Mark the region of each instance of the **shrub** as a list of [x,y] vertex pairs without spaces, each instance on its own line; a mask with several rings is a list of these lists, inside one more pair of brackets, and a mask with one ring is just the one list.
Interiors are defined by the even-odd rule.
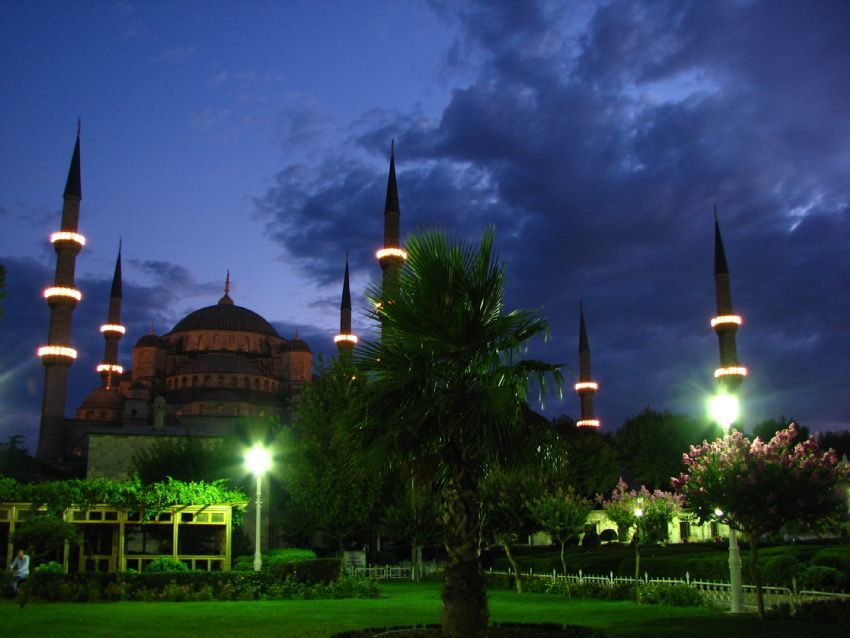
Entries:
[[703,606],[707,603],[699,591],[685,585],[678,585],[655,583],[651,583],[640,588],[640,601],[649,604],[658,604],[674,606]]
[[760,569],[764,583],[770,585],[778,585],[791,586],[793,578],[799,578],[804,568],[803,564],[793,556],[789,555],[780,555],[766,558],[761,562]]
[[48,561],[50,562],[36,566],[34,570],[35,573],[55,573],[64,574],[64,569],[63,565],[55,561]]
[[832,567],[839,570],[845,574],[850,575],[850,547],[833,547],[822,549],[816,552],[811,559],[812,564],[820,566]]
[[613,529],[608,528],[604,530],[600,533],[600,541],[608,543],[613,542],[618,540],[618,536],[617,532]]
[[153,560],[153,561],[144,567],[144,572],[149,573],[162,573],[185,572],[189,571],[188,566],[184,563],[180,561],[165,557]]
[[583,538],[581,543],[583,547],[596,547],[600,545],[600,538],[598,534],[594,531],[586,533]]
[[817,565],[811,565],[800,573],[799,583],[801,587],[809,589],[843,589],[846,579],[845,574],[834,567],[830,567]]
[[278,549],[269,550],[268,554],[264,556],[264,565],[267,559],[270,565],[275,563],[288,562],[293,562],[316,559],[316,554],[312,549],[298,548],[282,548]]
[[276,563],[270,567],[271,573],[277,578],[281,580],[291,577],[300,582],[307,584],[328,583],[339,579],[341,571],[341,560],[336,558],[323,558],[284,563]]

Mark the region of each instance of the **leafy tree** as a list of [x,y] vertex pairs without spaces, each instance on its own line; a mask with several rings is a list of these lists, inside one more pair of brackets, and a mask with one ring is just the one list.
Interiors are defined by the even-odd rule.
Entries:
[[567,542],[573,538],[577,538],[584,530],[587,519],[593,508],[593,503],[588,499],[582,497],[571,488],[565,489],[559,487],[554,491],[548,492],[534,499],[531,504],[531,513],[539,529],[547,533],[552,539],[560,544],[560,555],[564,574],[566,575],[565,548]]
[[71,543],[77,543],[77,531],[74,525],[63,520],[57,516],[45,515],[38,515],[29,518],[16,526],[12,539],[15,546],[21,548],[26,548],[31,554],[33,561],[53,555],[62,550],[66,542]]
[[511,545],[516,544],[519,539],[527,536],[535,530],[535,521],[531,511],[531,499],[542,490],[542,485],[536,478],[535,473],[521,470],[506,472],[495,469],[488,472],[481,486],[483,511],[482,526],[486,538],[503,549],[514,573],[515,583],[517,593],[523,593],[521,572],[511,550]]
[[553,419],[553,426],[560,438],[563,445],[566,462],[556,480],[564,487],[568,486],[581,496],[591,498],[600,493],[608,493],[613,487],[622,473],[612,436],[593,428],[578,428],[571,417],[561,416]]
[[335,541],[341,553],[355,535],[372,531],[371,522],[377,520],[376,509],[378,500],[382,493],[382,476],[379,472],[368,477],[353,470],[360,464],[357,444],[345,433],[342,417],[362,391],[365,379],[345,363],[334,359],[327,365],[321,364],[313,382],[303,388],[293,408],[293,441],[286,460],[284,480],[287,494],[282,508],[284,528],[291,533],[303,536],[319,531]]
[[734,431],[728,436],[694,448],[683,458],[687,470],[674,480],[675,487],[684,496],[686,504],[704,520],[714,518],[747,535],[751,547],[750,564],[752,579],[756,586],[759,616],[764,619],[764,602],[758,566],[758,544],[760,535],[778,533],[787,523],[796,522],[813,527],[830,523],[843,514],[847,499],[839,486],[850,478],[850,470],[841,463],[833,450],[821,451],[813,436],[796,445],[797,430],[793,424],[765,443],[758,439],[751,441],[742,432]]
[[414,580],[422,580],[422,553],[424,548],[438,543],[442,537],[440,522],[439,500],[432,489],[417,488],[412,480],[408,480],[411,489],[399,489],[395,502],[383,509],[381,521],[381,533],[389,538],[409,543],[411,547],[412,576]]
[[620,539],[625,539],[633,528],[631,543],[635,550],[635,573],[636,599],[639,600],[640,554],[641,545],[664,543],[669,539],[669,525],[680,506],[679,499],[671,493],[658,490],[651,492],[643,485],[638,492],[634,490],[629,491],[626,483],[621,479],[613,490],[610,498],[601,504],[607,515],[617,526]]
[[218,439],[209,439],[190,436],[173,439],[163,438],[158,440],[151,446],[136,453],[133,459],[134,466],[143,483],[155,483],[171,478],[183,481],[212,481],[225,477],[233,477],[241,474],[244,446],[233,441],[224,442]]
[[682,470],[682,454],[688,451],[691,445],[715,438],[721,433],[717,425],[685,415],[679,415],[666,411],[657,411],[647,407],[639,413],[627,419],[615,435],[616,445],[624,474],[632,484],[642,484],[651,489],[670,489],[670,477],[677,475]]
[[493,253],[493,232],[487,231],[478,247],[450,240],[440,232],[426,232],[412,236],[407,243],[408,258],[398,274],[395,292],[385,300],[380,286],[373,286],[368,295],[382,329],[382,340],[360,347],[357,358],[359,369],[369,376],[369,383],[356,411],[357,435],[371,459],[368,468],[396,464],[410,466],[420,485],[439,484],[447,555],[442,614],[444,635],[455,637],[479,636],[486,630],[488,617],[485,587],[479,552],[481,485],[486,469],[509,468],[517,458],[534,453],[540,441],[553,437],[549,422],[527,408],[527,392],[533,380],[542,384],[552,376],[560,383],[559,367],[518,356],[528,339],[547,333],[547,323],[534,312],[504,309],[504,269]]

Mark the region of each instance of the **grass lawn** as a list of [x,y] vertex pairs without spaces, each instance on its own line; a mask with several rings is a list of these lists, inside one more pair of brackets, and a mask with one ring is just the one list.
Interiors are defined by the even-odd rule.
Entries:
[[[81,638],[155,636],[170,637],[201,636],[205,638],[232,637],[320,638],[345,629],[433,622],[439,622],[440,604],[440,586],[436,584],[386,584],[381,586],[382,598],[375,600],[340,600],[170,603],[100,603],[90,604],[32,603],[22,609],[9,600],[0,605],[0,625],[4,636]],[[493,621],[556,622],[592,626],[619,637],[666,636],[708,638],[745,636],[755,638],[789,638],[835,633],[834,628],[796,622],[760,622],[752,617],[737,618],[705,609],[642,605],[626,602],[575,601],[552,595],[534,594],[519,595],[505,590],[490,593],[490,612]]]

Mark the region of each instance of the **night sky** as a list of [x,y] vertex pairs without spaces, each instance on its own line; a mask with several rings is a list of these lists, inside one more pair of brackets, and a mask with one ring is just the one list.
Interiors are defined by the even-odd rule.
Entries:
[[[99,381],[94,368],[104,352],[100,333],[119,236],[124,242],[123,364],[129,367],[132,344],[152,326],[162,335],[189,311],[217,302],[230,268],[234,301],[267,317],[287,339],[298,331],[316,353],[333,354],[345,253],[350,253],[353,298],[381,274],[373,254],[381,246],[389,144],[395,138],[403,235],[432,225],[474,241],[492,224],[508,275],[509,306],[539,308],[551,321],[551,340],[534,344],[529,354],[564,364],[568,384],[563,401],[549,397],[544,413],[578,415],[578,398],[570,388],[577,372],[578,306],[583,299],[598,391],[595,404],[606,431],[645,406],[702,415],[718,361],[717,340],[708,323],[714,313],[712,209],[717,206],[731,275],[733,303],[745,322],[738,334],[739,359],[751,372],[744,384],[744,421],[791,416],[815,431],[850,428],[850,3],[840,1],[458,2],[0,2],[0,261],[8,270],[0,333],[0,437],[19,432],[36,442],[43,372],[34,350],[46,341],[49,313],[40,291],[53,280],[54,257],[48,234],[59,228],[62,195],[79,115],[82,119],[82,201],[80,230],[89,240],[77,261],[77,285],[85,295],[73,320],[73,344],[82,354],[71,370],[68,415]],[[355,312],[354,330],[364,336],[371,326]]]

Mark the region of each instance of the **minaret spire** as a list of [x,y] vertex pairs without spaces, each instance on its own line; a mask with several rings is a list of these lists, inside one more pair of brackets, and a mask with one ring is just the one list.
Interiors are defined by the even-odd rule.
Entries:
[[739,363],[737,354],[736,341],[736,335],[738,328],[742,323],[742,317],[734,313],[731,294],[730,278],[715,205],[714,215],[715,219],[715,257],[714,274],[716,294],[716,316],[712,318],[711,325],[718,337],[720,360],[720,367],[716,369],[714,375],[724,390],[731,393],[736,393],[740,387],[743,378],[747,373],[747,369]]
[[593,408],[593,396],[598,388],[598,384],[592,380],[590,348],[587,334],[582,302],[580,301],[579,355],[579,380],[574,386],[580,398],[581,418],[575,423],[579,427],[600,427],[600,421],[595,418]]
[[47,345],[40,347],[37,352],[45,368],[45,376],[37,456],[42,461],[53,464],[61,464],[64,458],[64,414],[67,389],[67,375],[69,367],[78,354],[70,343],[72,314],[83,295],[74,285],[75,260],[85,242],[85,238],[77,232],[81,197],[80,156],[80,134],[78,121],[77,134],[63,197],[63,204],[60,230],[52,234],[50,238],[56,253],[56,267],[53,285],[43,292],[50,309],[50,319]]
[[223,297],[219,300],[218,304],[224,304],[233,305],[233,301],[229,295],[230,289],[230,272],[227,268],[224,289],[224,293]]
[[389,172],[387,186],[384,215],[384,245],[376,254],[383,272],[383,280],[384,296],[392,296],[392,290],[397,272],[407,257],[407,253],[400,245],[400,232],[399,228],[400,212],[394,157],[394,138],[391,142]]
[[351,322],[351,311],[352,313],[349,279],[349,272],[348,255],[346,255],[343,286],[340,310],[340,333],[333,338],[337,345],[341,361],[345,358],[350,358],[350,354],[358,340],[357,336],[352,333]]
[[115,266],[109,301],[107,322],[101,326],[100,330],[104,337],[105,343],[104,357],[101,363],[96,367],[107,389],[111,387],[114,376],[123,374],[123,369],[118,360],[119,341],[125,333],[126,329],[121,323],[122,283],[121,257],[122,247],[122,242],[119,238],[119,248]]

